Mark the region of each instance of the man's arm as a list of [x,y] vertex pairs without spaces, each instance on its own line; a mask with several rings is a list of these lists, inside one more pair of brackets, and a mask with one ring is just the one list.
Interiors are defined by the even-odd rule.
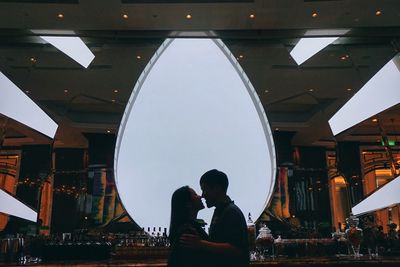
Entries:
[[210,252],[215,253],[226,256],[235,256],[243,252],[239,249],[235,246],[229,243],[220,243],[212,242],[200,239],[199,236],[195,235],[187,234],[183,234],[180,239],[180,243],[183,247],[195,249],[199,249]]

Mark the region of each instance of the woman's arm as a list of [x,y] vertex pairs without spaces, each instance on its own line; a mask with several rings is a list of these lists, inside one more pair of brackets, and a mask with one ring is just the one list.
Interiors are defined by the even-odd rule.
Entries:
[[180,238],[180,245],[186,248],[199,249],[218,254],[228,256],[233,256],[237,255],[241,253],[241,250],[229,243],[220,243],[212,242],[200,239],[199,236],[190,234],[183,234]]

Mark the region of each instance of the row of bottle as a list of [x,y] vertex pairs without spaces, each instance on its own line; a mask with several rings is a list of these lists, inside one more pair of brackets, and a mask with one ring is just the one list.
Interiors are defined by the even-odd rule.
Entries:
[[134,247],[132,246],[157,247],[164,247],[169,246],[169,240],[167,234],[167,227],[162,231],[161,227],[148,227],[143,229],[139,232],[138,232],[133,235],[128,236],[120,240],[119,245],[121,246]]

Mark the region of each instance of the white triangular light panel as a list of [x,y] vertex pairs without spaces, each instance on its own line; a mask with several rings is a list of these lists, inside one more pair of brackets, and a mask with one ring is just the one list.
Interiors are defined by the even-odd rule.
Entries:
[[37,218],[37,213],[33,210],[12,196],[0,189],[0,212],[3,213],[11,215],[28,220],[35,222],[36,222]]
[[[169,227],[171,194],[179,187],[189,185],[200,194],[199,178],[204,172],[215,168],[227,173],[230,180],[228,193],[245,214],[251,212],[255,219],[262,213],[270,199],[275,181],[276,163],[273,138],[266,115],[254,88],[234,57],[220,40],[213,39],[167,39],[153,57],[138,80],[125,110],[117,138],[114,167],[117,188],[125,209],[136,222],[143,227],[154,226]],[[212,210],[208,209],[200,212],[199,217],[210,223]]]
[[79,37],[71,36],[60,36],[46,35],[43,33],[49,33],[49,31],[32,30],[33,33],[40,34],[40,38],[51,44],[59,50],[74,60],[85,68],[87,68],[95,57],[94,55],[86,45]]
[[[337,40],[341,35],[345,34],[350,31],[347,29],[337,29],[339,30],[331,29],[325,29],[323,30],[308,30],[305,34],[305,38],[301,38],[292,50],[290,54],[299,66],[300,65],[316,54],[323,49]],[[333,35],[333,37],[312,37],[319,35]]]
[[26,125],[31,128],[51,138],[54,138],[58,125],[35,103],[27,96],[10,80],[2,73],[0,71],[0,113],[8,117]]
[[400,56],[398,54],[391,60],[380,70],[332,117],[329,121],[330,126],[334,135],[336,135],[365,120],[399,103],[400,103]]
[[299,66],[300,65],[323,49],[330,44],[337,40],[340,37],[312,37],[308,38],[303,38],[299,40],[299,41],[290,53],[290,54]]
[[352,208],[352,213],[355,215],[360,215],[377,210],[379,210],[390,206],[395,205],[400,203],[400,176],[399,176],[383,186],[376,191],[368,197]]

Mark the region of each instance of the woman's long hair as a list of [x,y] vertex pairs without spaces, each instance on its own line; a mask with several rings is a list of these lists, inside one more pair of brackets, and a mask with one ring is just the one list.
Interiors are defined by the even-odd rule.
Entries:
[[177,232],[181,225],[189,221],[190,213],[190,208],[189,204],[191,201],[191,192],[189,186],[183,186],[175,191],[172,196],[171,201],[171,214],[169,234],[169,238],[171,243],[176,239]]

